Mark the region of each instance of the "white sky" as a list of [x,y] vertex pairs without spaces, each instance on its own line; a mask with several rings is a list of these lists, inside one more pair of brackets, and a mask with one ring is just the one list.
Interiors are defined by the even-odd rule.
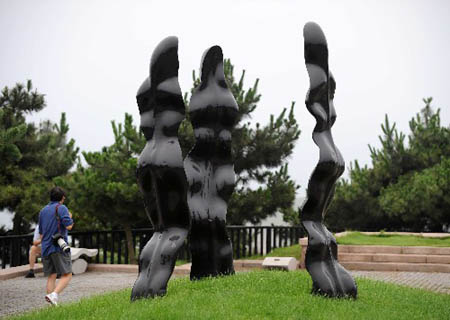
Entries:
[[61,112],[67,112],[71,135],[82,150],[94,151],[113,142],[110,120],[123,121],[125,111],[131,113],[137,125],[139,119],[135,98],[136,91],[148,73],[149,60],[153,49],[165,36],[174,35],[179,38],[180,84],[183,92],[189,91],[192,84],[192,69],[198,70],[203,51],[213,45],[220,45],[226,57],[232,60],[237,76],[246,68],[246,87],[251,86],[256,78],[260,78],[261,102],[254,113],[253,122],[268,123],[270,113],[276,114],[296,100],[295,115],[301,127],[302,133],[289,163],[291,177],[302,186],[298,195],[303,196],[310,175],[318,159],[318,149],[312,142],[311,133],[316,121],[307,111],[303,101],[310,82],[304,65],[302,29],[305,22],[314,21],[321,25],[328,40],[330,55],[330,67],[337,81],[335,102],[338,118],[333,130],[334,138],[348,165],[355,158],[365,165],[371,161],[367,144],[379,145],[377,136],[381,133],[380,125],[386,112],[402,131],[408,132],[408,120],[423,107],[422,97],[433,96],[435,107],[441,107],[442,124],[450,123],[448,74],[450,69],[450,1],[443,0],[397,1],[270,1],[266,0],[244,1],[46,1],[0,0],[0,86],[10,86],[30,78],[39,92],[46,94],[47,108],[32,117],[34,121],[48,119],[58,122]]

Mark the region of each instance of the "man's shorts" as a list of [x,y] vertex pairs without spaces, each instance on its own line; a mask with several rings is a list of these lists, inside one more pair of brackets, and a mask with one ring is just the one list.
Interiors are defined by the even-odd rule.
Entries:
[[51,274],[59,274],[64,275],[62,274],[72,273],[72,264],[70,251],[69,253],[59,252],[55,252],[47,256],[42,258],[43,262],[43,267],[44,275],[47,276]]

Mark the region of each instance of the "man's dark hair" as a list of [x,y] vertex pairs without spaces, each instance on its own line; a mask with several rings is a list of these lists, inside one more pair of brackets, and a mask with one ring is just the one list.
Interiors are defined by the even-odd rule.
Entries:
[[61,201],[64,196],[65,198],[65,193],[63,189],[59,187],[55,187],[51,189],[50,194],[50,201]]

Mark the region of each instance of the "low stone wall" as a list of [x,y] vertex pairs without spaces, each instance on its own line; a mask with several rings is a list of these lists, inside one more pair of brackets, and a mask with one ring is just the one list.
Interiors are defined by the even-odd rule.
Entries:
[[[424,237],[429,238],[441,238],[450,237],[450,233],[423,233],[403,232],[358,232],[365,235],[378,235],[382,234],[389,235],[408,235]],[[341,237],[353,232],[354,231],[346,231],[334,234],[336,238]]]
[[[24,276],[27,274],[30,269],[29,265],[21,265],[23,266],[12,267],[4,269],[0,269],[0,281],[14,278]],[[34,269],[35,273],[38,273],[43,272],[43,265],[40,263],[36,263]]]
[[[130,273],[135,273],[137,276],[138,270],[138,265],[120,264],[101,264],[89,263],[87,269],[88,272],[110,272],[115,273],[119,272]],[[25,276],[29,269],[29,265],[22,265],[24,266],[13,267],[1,270],[0,271],[0,280],[5,280],[18,277]],[[262,269],[262,264],[263,260],[234,260],[234,266],[236,271],[240,271],[254,269]],[[187,264],[176,266],[173,273],[175,275],[187,275],[190,273],[191,263],[187,263]],[[41,263],[36,263],[34,268],[35,273],[39,273],[43,272],[43,267]]]
[[[349,270],[380,271],[397,271],[420,272],[431,272],[450,273],[450,247],[403,246],[356,245],[338,245],[338,260],[341,265]],[[305,258],[308,241],[307,237],[300,239],[301,253],[300,268],[305,268]]]

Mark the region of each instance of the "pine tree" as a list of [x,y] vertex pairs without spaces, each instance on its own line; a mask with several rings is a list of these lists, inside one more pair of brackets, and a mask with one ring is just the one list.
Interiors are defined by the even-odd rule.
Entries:
[[111,121],[114,138],[114,142],[111,146],[103,147],[101,151],[95,152],[82,152],[87,165],[84,167],[79,163],[76,171],[63,179],[58,180],[59,184],[64,186],[69,192],[70,196],[68,204],[77,220],[77,230],[85,230],[119,228],[125,230],[128,252],[131,263],[136,263],[136,259],[131,231],[132,227],[151,227],[150,222],[146,216],[141,195],[137,183],[136,177],[137,157],[145,142],[143,136],[133,124],[132,115],[125,114],[124,124]]
[[34,123],[26,121],[25,115],[42,110],[45,106],[44,95],[33,90],[32,81],[28,80],[26,86],[20,83],[11,89],[6,87],[2,90],[0,98],[0,160],[1,164],[0,171],[0,210],[7,209],[14,213],[13,224],[13,233],[18,234],[28,232],[30,223],[37,220],[39,211],[48,201],[48,192],[54,184],[52,178],[66,174],[73,165],[76,159],[78,151],[74,140],[66,141],[69,128],[66,122],[65,113],[62,114],[59,126],[48,121],[44,122],[37,128]]
[[327,223],[335,230],[346,228],[364,230],[378,230],[383,229],[392,230],[441,231],[450,225],[448,210],[450,187],[450,127],[442,126],[440,120],[440,110],[434,111],[431,106],[432,98],[423,99],[426,106],[409,121],[410,131],[406,145],[406,135],[398,131],[395,127],[395,123],[391,125],[387,115],[382,126],[383,135],[379,136],[381,148],[377,149],[369,146],[373,166],[361,168],[356,160],[350,168],[350,180],[341,180],[337,185],[335,199],[331,205],[327,219]]

